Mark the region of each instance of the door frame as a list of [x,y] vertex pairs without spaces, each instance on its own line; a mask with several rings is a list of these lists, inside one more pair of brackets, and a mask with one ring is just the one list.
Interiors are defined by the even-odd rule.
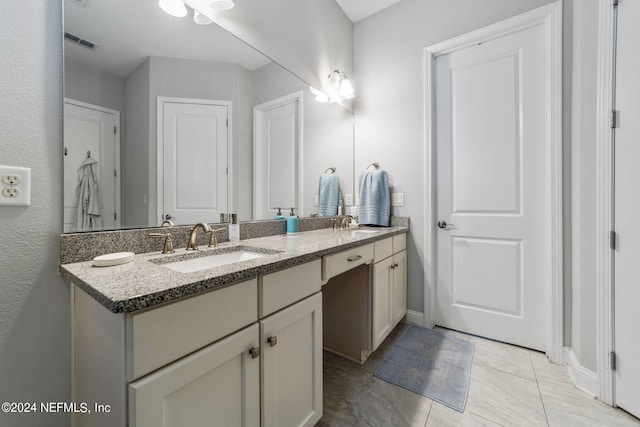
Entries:
[[614,79],[616,16],[616,11],[612,0],[599,0],[598,56],[597,63],[596,142],[597,149],[596,156],[596,199],[597,211],[596,234],[596,344],[597,388],[598,398],[609,405],[615,406],[614,391],[614,379],[615,373],[611,368],[611,354],[614,350],[614,251],[610,249],[609,232],[613,229],[614,213],[613,194],[614,154],[613,149],[614,131],[611,127],[610,118],[614,97]]
[[[264,112],[273,108],[280,104],[288,103],[298,101],[298,107],[297,111],[298,117],[298,157],[297,161],[298,171],[298,197],[297,216],[301,217],[304,216],[304,202],[303,193],[304,185],[303,162],[303,105],[304,97],[302,91],[298,91],[270,100],[254,106],[253,111],[253,127],[254,131],[253,136],[253,177],[252,186],[253,192],[252,217],[256,217],[258,202],[261,198],[261,194],[257,191],[256,180],[259,175],[255,172],[259,170],[263,160],[261,146],[262,135],[261,131]],[[289,209],[284,207],[282,209]]]
[[164,182],[163,178],[164,172],[164,118],[163,109],[165,103],[174,103],[197,104],[226,106],[228,118],[227,133],[227,210],[232,213],[233,205],[233,158],[232,105],[232,101],[191,98],[173,97],[157,96],[157,122],[156,145],[157,168],[156,185],[156,209],[155,222],[150,218],[150,225],[155,224],[159,226],[161,224],[164,204]]
[[546,355],[554,363],[563,363],[563,242],[562,181],[562,4],[560,0],[547,5],[482,28],[424,48],[425,89],[424,96],[425,113],[424,146],[424,169],[425,197],[424,201],[425,223],[424,239],[425,243],[424,266],[424,327],[433,328],[435,324],[436,264],[435,241],[436,202],[435,151],[435,60],[439,56],[539,25],[545,25],[547,63],[546,90],[547,119],[545,158],[546,247],[548,256],[545,263],[546,291],[548,303],[548,315]]
[[116,128],[114,139],[115,139],[114,155],[115,181],[115,201],[114,209],[116,214],[115,227],[120,228],[122,219],[121,206],[121,173],[120,160],[121,136],[120,111],[73,99],[64,97],[63,104],[68,104],[83,108],[95,110],[100,112],[114,115],[114,120]]

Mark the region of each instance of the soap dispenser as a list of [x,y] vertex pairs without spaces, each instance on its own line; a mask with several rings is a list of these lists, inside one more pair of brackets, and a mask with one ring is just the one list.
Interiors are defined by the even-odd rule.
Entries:
[[231,219],[231,223],[229,224],[229,228],[228,233],[230,242],[239,242],[240,238],[240,233],[238,221],[237,216],[237,214],[232,214],[230,215]]
[[298,232],[298,218],[299,217],[295,216],[294,209],[296,209],[292,207],[291,210],[290,215],[287,219],[287,224],[286,228],[287,230],[287,234],[297,234]]
[[283,220],[285,219],[283,215],[282,216],[281,208],[279,207],[275,208],[278,210],[276,216],[273,218],[276,220]]

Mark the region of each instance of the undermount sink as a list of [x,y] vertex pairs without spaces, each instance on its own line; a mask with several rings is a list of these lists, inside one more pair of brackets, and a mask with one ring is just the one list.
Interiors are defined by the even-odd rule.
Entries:
[[380,230],[370,229],[359,229],[355,231],[359,233],[366,233],[364,234],[371,233],[376,233]]
[[278,253],[278,251],[247,247],[236,247],[215,251],[207,251],[185,254],[178,256],[183,259],[172,261],[175,257],[168,259],[163,259],[151,260],[155,263],[172,270],[184,273],[190,273],[236,263],[260,258],[270,254]]

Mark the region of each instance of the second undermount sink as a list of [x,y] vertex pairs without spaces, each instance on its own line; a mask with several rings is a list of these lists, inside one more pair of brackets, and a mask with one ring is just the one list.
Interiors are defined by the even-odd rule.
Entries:
[[185,254],[178,257],[182,259],[173,261],[174,257],[168,259],[159,259],[151,261],[166,268],[183,273],[190,273],[254,259],[260,258],[270,254],[278,253],[278,251],[240,246],[241,247],[226,248],[219,251],[207,251]]

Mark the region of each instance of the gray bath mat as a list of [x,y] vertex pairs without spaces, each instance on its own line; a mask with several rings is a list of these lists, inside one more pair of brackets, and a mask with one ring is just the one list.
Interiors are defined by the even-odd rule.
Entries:
[[431,399],[458,411],[463,412],[466,404],[469,387],[471,366],[475,345],[469,341],[432,330],[410,325],[396,341],[375,370],[374,375],[379,378],[407,389]]

